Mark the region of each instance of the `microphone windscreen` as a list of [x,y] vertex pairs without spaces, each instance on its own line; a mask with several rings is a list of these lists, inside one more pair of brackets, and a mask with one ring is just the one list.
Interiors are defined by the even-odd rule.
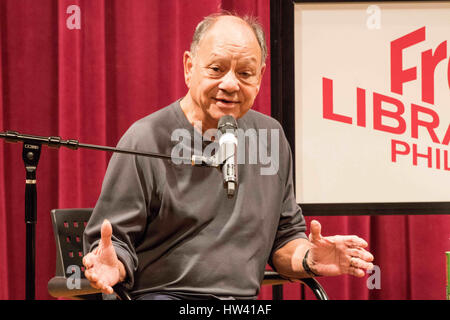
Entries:
[[237,124],[236,120],[233,116],[229,115],[225,115],[220,118],[218,124],[218,130],[222,132],[223,133],[227,131],[228,130],[236,130],[237,128]]

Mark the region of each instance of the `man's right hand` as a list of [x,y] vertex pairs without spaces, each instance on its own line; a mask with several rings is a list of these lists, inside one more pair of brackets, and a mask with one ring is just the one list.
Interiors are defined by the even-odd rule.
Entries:
[[119,282],[123,281],[126,277],[126,271],[124,265],[118,258],[111,241],[112,233],[112,227],[109,221],[105,219],[101,227],[101,239],[97,248],[86,255],[83,259],[83,263],[86,268],[85,275],[90,282],[91,286],[102,291],[104,294],[111,294],[114,292],[112,287]]

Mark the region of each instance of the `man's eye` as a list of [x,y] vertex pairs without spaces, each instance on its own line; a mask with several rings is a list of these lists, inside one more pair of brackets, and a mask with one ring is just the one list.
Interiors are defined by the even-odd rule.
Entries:
[[220,72],[220,68],[216,66],[212,66],[208,68],[210,69],[210,70],[214,72],[218,72],[216,73]]

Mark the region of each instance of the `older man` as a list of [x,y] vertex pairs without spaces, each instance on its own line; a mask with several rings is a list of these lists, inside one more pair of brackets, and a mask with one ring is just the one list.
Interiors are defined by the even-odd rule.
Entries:
[[[175,144],[170,138],[173,131],[182,128],[188,131],[193,139],[200,137],[203,141],[201,149],[215,142],[206,140],[203,133],[217,127],[219,119],[226,114],[237,118],[238,128],[279,130],[279,170],[270,176],[260,174],[261,164],[240,164],[238,189],[234,198],[229,199],[223,191],[222,176],[219,170],[175,165],[169,161],[115,154],[111,159],[104,181],[101,194],[85,233],[85,246],[89,252],[83,260],[86,270],[85,274],[91,285],[105,293],[112,293],[115,283],[123,282],[136,297],[147,299],[230,299],[252,299],[258,295],[266,264],[270,263],[278,272],[288,278],[294,278],[348,274],[361,277],[372,267],[373,256],[363,248],[368,244],[357,236],[322,237],[320,223],[312,220],[309,240],[305,233],[306,227],[304,219],[294,197],[290,148],[277,121],[250,109],[258,93],[265,68],[267,51],[262,28],[252,20],[226,14],[219,14],[206,17],[197,27],[190,51],[184,54],[185,83],[189,89],[185,97],[133,124],[119,142],[119,146],[170,154]],[[190,141],[185,147],[192,148]]]

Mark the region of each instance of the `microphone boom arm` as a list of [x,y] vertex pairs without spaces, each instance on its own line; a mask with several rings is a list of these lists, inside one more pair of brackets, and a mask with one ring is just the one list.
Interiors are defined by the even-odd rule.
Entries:
[[13,131],[7,131],[5,132],[0,132],[0,138],[6,139],[6,142],[13,143],[23,142],[24,143],[45,145],[51,148],[55,148],[66,147],[73,150],[76,150],[80,148],[95,150],[106,151],[129,154],[164,159],[168,159],[186,161],[192,161],[189,159],[148,152],[139,151],[128,149],[113,147],[81,143],[77,140],[69,139],[71,140],[64,140],[58,136],[51,136],[49,137],[23,134]]

